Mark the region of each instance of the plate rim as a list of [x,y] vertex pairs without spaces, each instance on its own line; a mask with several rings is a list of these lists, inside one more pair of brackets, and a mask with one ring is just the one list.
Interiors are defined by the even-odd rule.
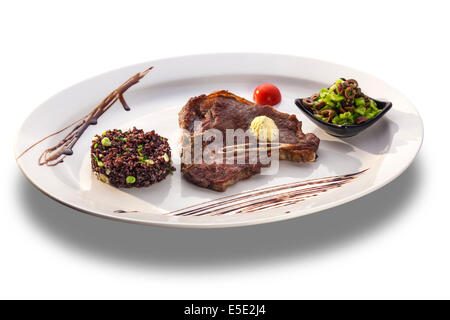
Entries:
[[[424,138],[424,126],[423,119],[414,104],[398,90],[387,82],[361,70],[341,64],[305,56],[273,53],[243,52],[221,52],[217,53],[208,53],[174,56],[153,60],[136,63],[106,71],[89,77],[71,85],[55,93],[32,109],[23,120],[16,132],[14,143],[14,156],[19,169],[29,182],[37,189],[51,199],[70,208],[93,216],[116,221],[143,225],[182,228],[202,229],[219,228],[240,227],[263,224],[291,219],[316,213],[354,201],[384,187],[400,176],[409,168],[416,158],[422,147]],[[248,56],[255,55],[270,57],[297,59],[304,59],[312,61],[316,63],[321,63],[354,70],[359,73],[367,75],[385,84],[399,93],[404,97],[416,113],[420,123],[420,140],[414,152],[414,154],[402,168],[381,183],[371,186],[358,193],[352,195],[340,200],[329,202],[317,207],[302,210],[294,209],[288,214],[269,217],[251,220],[214,223],[189,223],[149,221],[138,220],[128,217],[123,217],[107,215],[94,211],[90,211],[59,199],[41,188],[27,175],[19,161],[17,148],[20,134],[28,118],[38,109],[60,93],[67,91],[80,84],[105,75],[111,73],[145,64],[151,65],[155,65],[160,62],[188,58],[199,58],[203,56],[240,56],[244,55]]]

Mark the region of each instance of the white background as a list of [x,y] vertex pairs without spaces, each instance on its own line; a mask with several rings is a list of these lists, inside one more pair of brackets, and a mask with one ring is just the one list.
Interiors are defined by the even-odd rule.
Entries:
[[[41,1],[3,1],[0,11],[0,83],[3,135],[0,230],[0,298],[230,298],[450,298],[450,239],[449,186],[450,66],[448,1],[215,1]],[[65,207],[41,194],[22,175],[14,162],[13,145],[15,135],[23,120],[37,105],[64,88],[99,73],[130,64],[172,56],[216,52],[261,52],[290,54],[317,58],[350,66],[373,74],[402,91],[416,106],[424,120],[425,138],[421,151],[413,164],[403,175],[381,190],[343,206],[301,218],[267,225],[221,230],[184,230],[124,224],[86,215]]]

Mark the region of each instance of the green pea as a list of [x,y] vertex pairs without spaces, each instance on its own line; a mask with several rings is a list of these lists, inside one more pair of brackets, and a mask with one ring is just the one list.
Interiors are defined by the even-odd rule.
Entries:
[[126,177],[126,181],[128,184],[132,184],[136,182],[136,178],[133,176],[128,176]]
[[105,137],[101,140],[102,145],[106,147],[107,147],[111,146],[111,142],[109,138]]

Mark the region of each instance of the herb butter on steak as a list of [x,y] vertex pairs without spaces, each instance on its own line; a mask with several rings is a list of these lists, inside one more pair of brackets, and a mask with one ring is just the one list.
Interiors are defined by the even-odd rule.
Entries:
[[[186,134],[191,142],[195,135],[201,134],[210,129],[216,129],[222,132],[224,138],[226,129],[241,129],[245,132],[249,129],[253,119],[259,116],[266,116],[274,121],[279,131],[279,159],[300,162],[311,162],[315,161],[320,140],[312,133],[303,134],[302,129],[302,122],[297,120],[296,116],[280,112],[269,106],[260,105],[253,103],[226,91],[218,91],[210,94],[191,98],[179,113],[179,127],[184,130],[183,141],[186,141]],[[219,191],[225,191],[227,187],[239,181],[260,173],[263,164],[258,162],[241,164],[235,163],[209,163],[205,161],[198,163],[184,161],[186,154],[192,152],[192,146],[186,147],[183,142],[181,169],[186,179],[199,186]],[[195,123],[200,124],[201,128],[194,128]]]

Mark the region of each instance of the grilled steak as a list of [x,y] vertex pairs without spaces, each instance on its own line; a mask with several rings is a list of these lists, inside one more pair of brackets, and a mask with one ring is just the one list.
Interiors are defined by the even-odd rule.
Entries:
[[[235,163],[221,163],[206,161],[202,158],[199,163],[194,163],[192,141],[210,129],[216,129],[223,133],[224,144],[225,146],[226,129],[241,129],[247,132],[253,119],[258,116],[266,116],[273,119],[279,130],[279,142],[277,149],[279,153],[279,159],[283,159],[300,162],[310,162],[315,161],[316,155],[320,140],[312,133],[304,134],[301,128],[302,124],[295,116],[280,112],[269,106],[258,105],[226,91],[219,91],[210,94],[191,98],[182,109],[179,114],[179,125],[184,131],[181,169],[185,177],[191,182],[200,186],[218,191],[225,191],[227,187],[239,181],[260,173],[261,168],[269,164],[258,161],[252,163],[235,161]],[[205,148],[211,141],[206,140],[201,148]],[[248,153],[239,154],[248,160]],[[238,158],[238,153],[233,154]]]

